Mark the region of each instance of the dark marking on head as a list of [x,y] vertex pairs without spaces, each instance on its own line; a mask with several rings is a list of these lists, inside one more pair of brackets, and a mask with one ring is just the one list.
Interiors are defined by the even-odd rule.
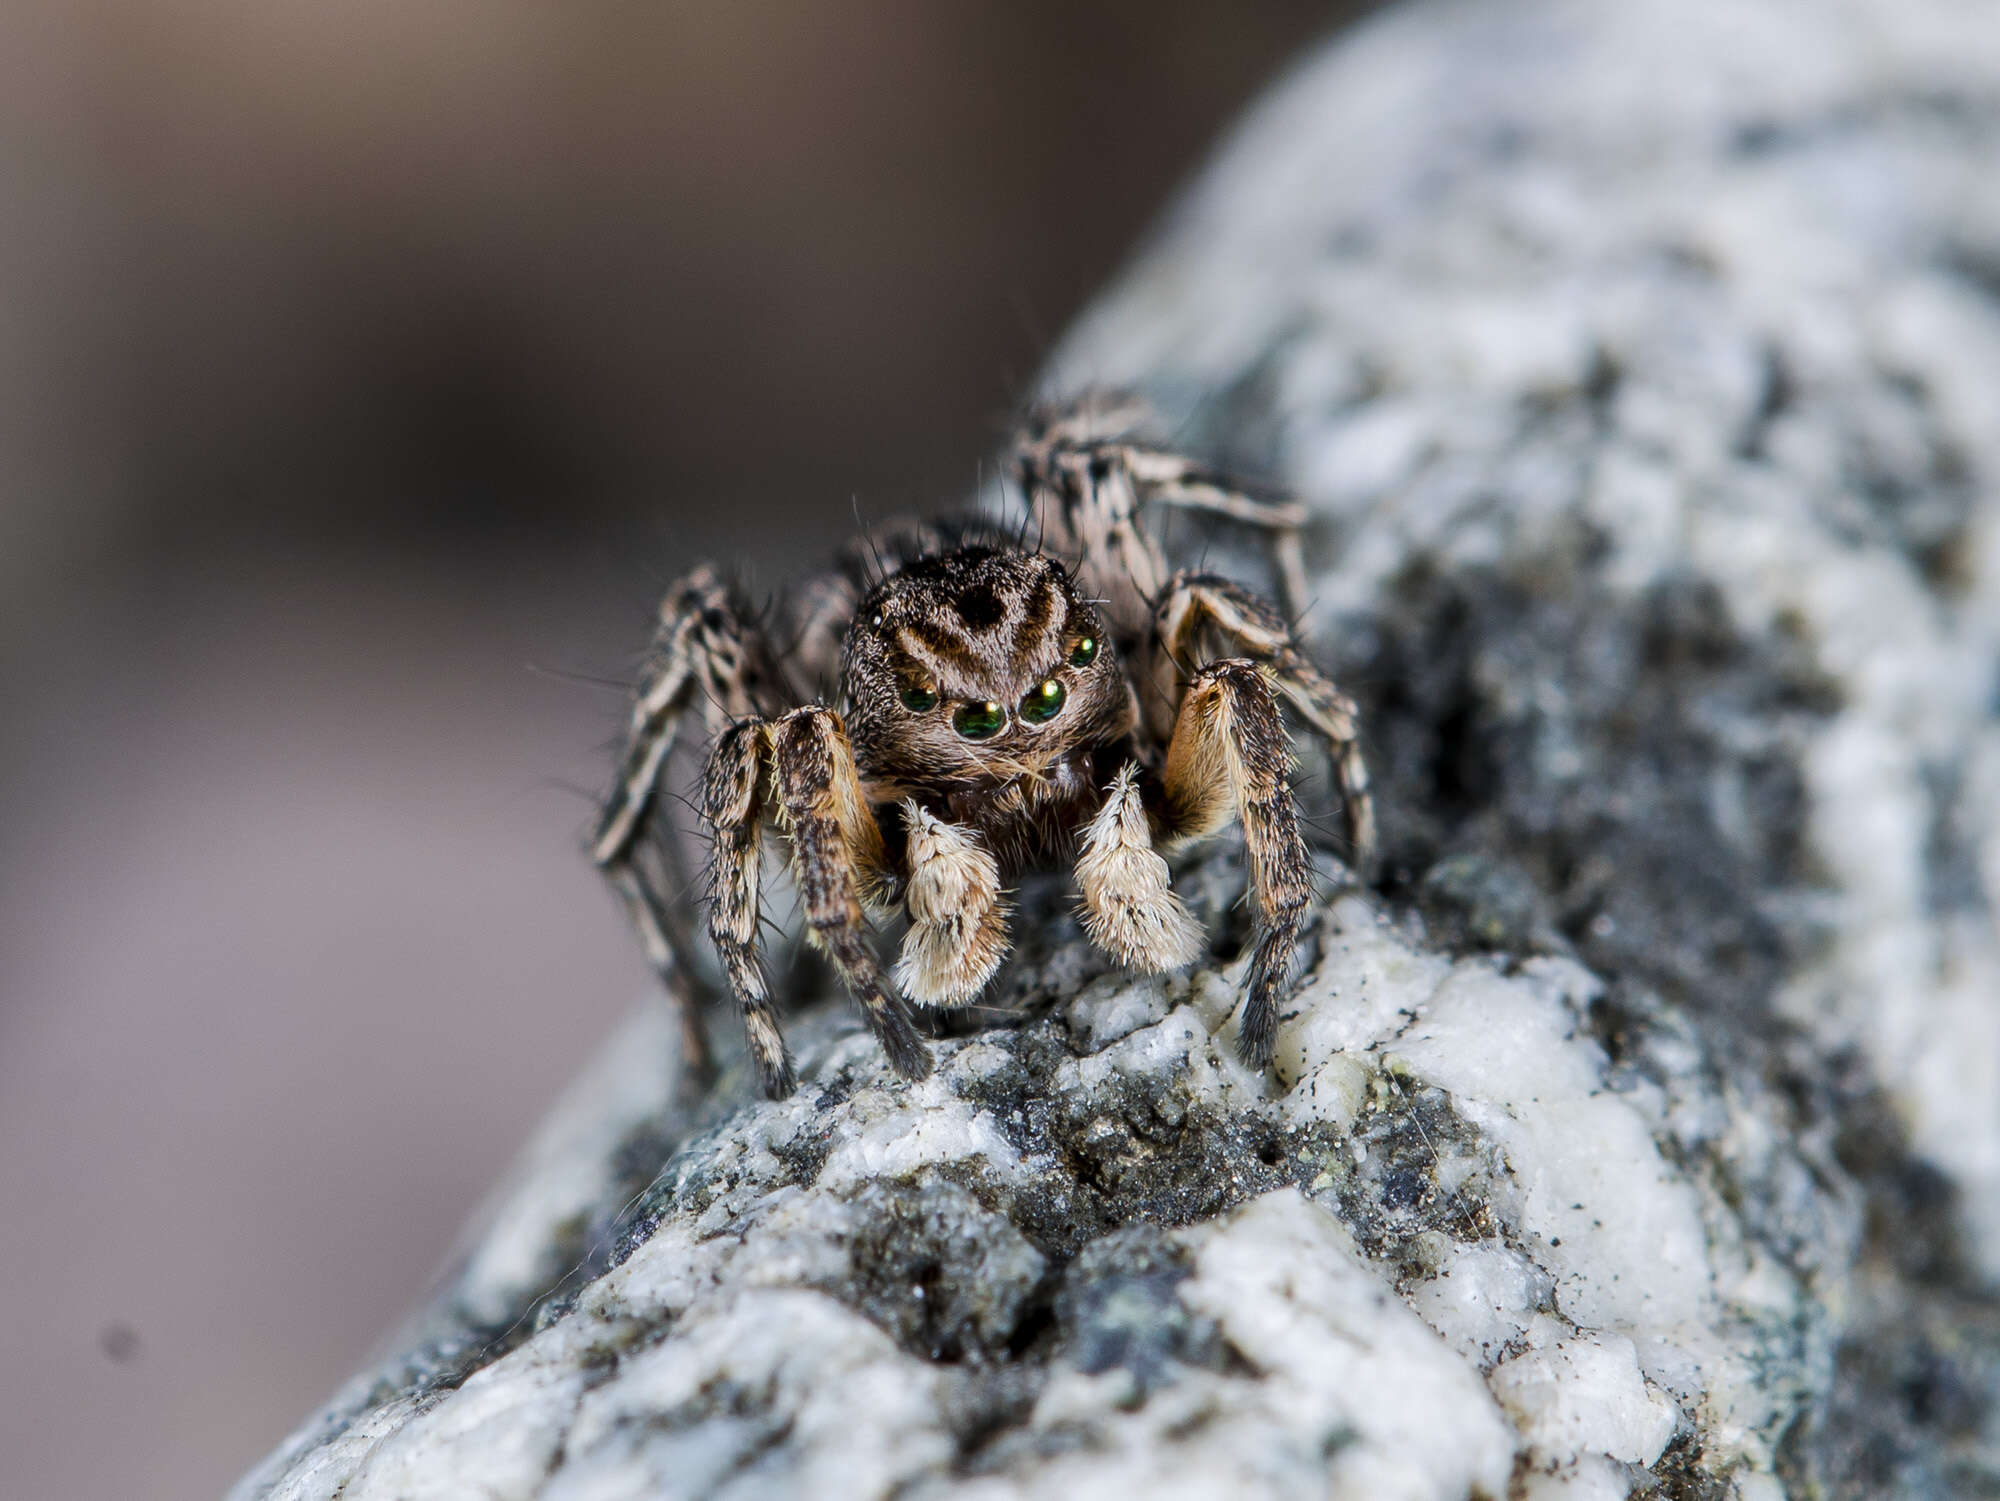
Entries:
[[906,658],[913,661],[920,653],[951,669],[965,673],[978,672],[982,658],[960,634],[947,628],[941,621],[916,619],[904,624],[899,633],[899,643]]
[[979,583],[965,589],[958,594],[953,602],[956,613],[968,628],[977,632],[989,631],[1004,619],[1006,611],[1004,603],[990,586],[984,583]]
[[1058,622],[1058,616],[1067,617],[1068,612],[1064,607],[1064,590],[1059,565],[1051,564],[1050,570],[1027,595],[1021,620],[1016,632],[1017,649],[1030,658],[1045,657],[1049,652],[1051,631]]

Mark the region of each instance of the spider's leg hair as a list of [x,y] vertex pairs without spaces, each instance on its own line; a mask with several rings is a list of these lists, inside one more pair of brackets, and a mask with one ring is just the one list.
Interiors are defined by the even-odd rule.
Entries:
[[711,567],[693,570],[668,591],[659,608],[659,623],[635,690],[614,786],[604,800],[589,846],[589,854],[623,904],[651,966],[679,1010],[689,1063],[703,1069],[709,1061],[691,978],[679,956],[691,939],[679,904],[665,903],[635,856],[649,831],[659,831],[658,855],[673,888],[689,884],[678,845],[663,823],[661,806],[670,758],[689,712],[699,712],[710,735],[730,717],[751,713],[765,680],[762,637],[746,623],[736,598]]
[[763,719],[740,720],[715,741],[703,778],[703,820],[710,833],[713,855],[707,928],[731,990],[742,1009],[750,1050],[766,1096],[779,1099],[793,1092],[797,1079],[778,1024],[756,942],[761,919],[759,856],[764,825],[770,811],[772,726]]
[[1202,929],[1172,889],[1167,863],[1154,849],[1138,780],[1139,764],[1130,761],[1117,773],[1103,804],[1084,833],[1074,870],[1085,928],[1093,942],[1124,965],[1152,973],[1181,969],[1194,961],[1201,949]]
[[628,694],[635,688],[634,681],[583,672],[579,670],[554,667],[529,660],[523,663],[523,669],[531,675],[572,684],[608,689]]
[[795,874],[812,941],[827,955],[866,1017],[896,1071],[908,1080],[929,1075],[933,1062],[899,998],[888,990],[872,947],[859,892],[888,867],[881,832],[865,800],[851,747],[837,714],[823,706],[807,706],[785,715],[771,729],[772,761],[779,812],[790,836]]
[[972,999],[991,977],[1007,951],[1007,904],[1001,885],[998,862],[973,832],[937,818],[911,798],[903,804],[907,840],[905,858],[910,869],[903,904],[911,920],[896,969],[896,981],[905,995],[921,1006],[960,1006]]
[[889,576],[889,572],[876,545],[872,530],[864,518],[859,505],[858,494],[850,494],[850,502],[858,532],[872,559],[875,569],[875,575],[869,582],[871,588]]
[[679,958],[666,915],[668,910],[637,861],[626,861],[607,869],[606,878],[622,899],[646,957],[664,991],[672,1001],[680,1027],[683,1064],[693,1073],[704,1078],[712,1072],[713,1060],[692,978]]
[[1373,861],[1377,832],[1368,771],[1359,736],[1359,711],[1355,703],[1310,661],[1280,614],[1270,604],[1232,582],[1213,575],[1186,572],[1176,575],[1154,615],[1160,644],[1178,664],[1181,653],[1196,653],[1203,642],[1218,642],[1225,652],[1257,661],[1270,668],[1273,685],[1298,715],[1326,744],[1345,807],[1353,867],[1364,880]]
[[561,776],[551,775],[534,779],[529,785],[535,791],[555,791],[575,796],[589,802],[594,808],[599,804],[600,794],[595,790]]
[[1288,783],[1290,746],[1265,667],[1242,657],[1205,663],[1182,700],[1164,768],[1162,830],[1178,843],[1214,832],[1234,817],[1242,825],[1261,930],[1252,957],[1248,989],[1240,1019],[1239,1051],[1246,1064],[1261,1068],[1271,1061],[1278,999],[1287,991],[1311,891],[1311,864]]

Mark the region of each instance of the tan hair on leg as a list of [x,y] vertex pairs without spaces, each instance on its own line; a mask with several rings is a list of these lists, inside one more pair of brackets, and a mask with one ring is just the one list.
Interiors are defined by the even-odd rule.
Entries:
[[838,714],[816,705],[791,712],[773,730],[773,761],[780,815],[791,836],[794,869],[812,941],[826,954],[863,1010],[895,1070],[908,1080],[928,1077],[934,1063],[899,999],[885,989],[861,904],[864,887],[880,878],[885,869],[881,834],[862,794],[852,751]]
[[1204,933],[1171,887],[1167,863],[1153,848],[1146,812],[1136,783],[1137,765],[1128,763],[1118,774],[1103,805],[1085,833],[1075,867],[1085,928],[1093,942],[1126,966],[1149,972],[1165,972],[1190,965],[1201,952]]
[[1171,670],[1174,662],[1196,662],[1224,654],[1245,656],[1270,668],[1272,685],[1327,744],[1346,812],[1353,869],[1365,878],[1372,863],[1377,841],[1377,828],[1368,772],[1359,741],[1357,705],[1306,657],[1287,624],[1258,598],[1227,579],[1185,572],[1175,575],[1156,611],[1156,628],[1168,651],[1161,668]]
[[904,804],[908,835],[907,855],[910,874],[905,906],[911,922],[895,972],[898,985],[910,1000],[925,1006],[954,1006],[970,1001],[991,977],[1008,949],[1007,906],[1001,894],[999,868],[993,856],[968,831],[940,820],[911,800]]
[[1240,658],[1209,663],[1197,672],[1182,702],[1166,764],[1167,824],[1177,838],[1195,838],[1223,826],[1232,810],[1242,825],[1261,926],[1241,1018],[1239,1052],[1246,1063],[1260,1069],[1269,1064],[1276,1023],[1276,1001],[1288,982],[1311,891],[1311,864],[1288,783],[1290,747],[1265,666]]

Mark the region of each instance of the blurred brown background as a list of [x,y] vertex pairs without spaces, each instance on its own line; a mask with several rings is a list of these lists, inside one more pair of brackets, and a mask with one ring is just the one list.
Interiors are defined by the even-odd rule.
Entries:
[[703,551],[751,565],[767,581],[870,516],[962,496],[1049,340],[1114,266],[1220,127],[1293,52],[1358,6],[1321,0],[637,5],[469,0],[15,0],[0,17],[0,1494],[24,1499],[214,1496],[349,1373],[435,1270],[460,1224],[568,1077],[648,983],[632,942],[576,851],[619,698],[527,668],[627,673],[658,586]]

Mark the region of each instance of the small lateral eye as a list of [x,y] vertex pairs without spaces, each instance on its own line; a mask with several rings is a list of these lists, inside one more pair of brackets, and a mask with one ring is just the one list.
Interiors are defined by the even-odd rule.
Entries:
[[961,704],[954,712],[952,719],[953,727],[960,736],[973,740],[989,738],[1003,727],[1006,717],[1004,707],[998,703],[990,702]]
[[1070,665],[1077,668],[1087,667],[1095,660],[1099,651],[1099,642],[1095,637],[1085,636],[1073,645],[1068,658]]
[[938,702],[938,695],[934,687],[927,685],[916,685],[903,688],[901,695],[901,701],[905,708],[914,713],[924,713],[935,707]]
[[1051,678],[1030,689],[1023,697],[1018,707],[1019,716],[1026,723],[1036,725],[1048,722],[1060,712],[1066,700],[1066,687],[1059,680]]

